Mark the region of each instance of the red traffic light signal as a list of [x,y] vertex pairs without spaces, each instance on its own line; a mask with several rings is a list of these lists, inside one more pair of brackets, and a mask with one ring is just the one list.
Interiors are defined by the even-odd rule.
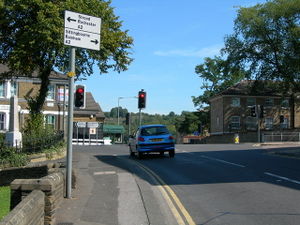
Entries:
[[80,108],[85,108],[85,87],[82,85],[77,85],[75,91],[75,96],[74,103],[75,107]]
[[142,89],[142,91],[139,91],[138,96],[138,108],[141,109],[145,108],[146,106],[146,91],[145,93]]

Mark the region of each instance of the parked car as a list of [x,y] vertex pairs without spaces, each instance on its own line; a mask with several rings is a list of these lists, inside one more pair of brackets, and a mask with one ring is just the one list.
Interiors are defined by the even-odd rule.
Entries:
[[172,135],[168,130],[165,125],[156,124],[154,125],[144,125],[138,128],[134,135],[131,135],[129,139],[129,147],[130,155],[132,156],[137,155],[140,159],[143,154],[147,153],[156,152],[161,153],[159,154],[164,155],[164,152],[168,152],[170,157],[175,157],[175,146],[174,139]]

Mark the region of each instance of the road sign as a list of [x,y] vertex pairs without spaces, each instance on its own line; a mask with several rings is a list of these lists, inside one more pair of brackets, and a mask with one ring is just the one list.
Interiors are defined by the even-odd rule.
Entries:
[[100,50],[100,36],[101,22],[101,18],[69,11],[65,10],[65,19],[64,40],[64,44],[67,45],[77,47],[90,49],[95,50]]
[[86,126],[86,122],[77,122],[76,125],[78,128],[85,128]]
[[90,128],[98,128],[99,127],[99,123],[97,122],[87,122],[87,127]]

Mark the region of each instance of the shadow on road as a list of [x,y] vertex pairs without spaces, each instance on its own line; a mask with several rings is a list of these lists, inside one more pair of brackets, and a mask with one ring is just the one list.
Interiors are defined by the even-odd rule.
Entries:
[[[141,164],[154,172],[168,185],[187,185],[204,184],[258,182],[269,183],[273,185],[277,185],[293,189],[300,190],[300,166],[299,159],[295,159],[291,158],[274,156],[275,155],[266,154],[266,150],[258,149],[230,150],[210,151],[205,149],[201,151],[185,152],[177,152],[174,158],[169,158],[168,154],[161,156],[158,154],[152,154],[146,155],[141,159],[128,156],[127,152],[116,156],[110,155],[94,154],[98,160],[134,174],[140,177],[153,185],[158,185],[142,174],[139,164]],[[205,148],[204,144],[201,148]]]

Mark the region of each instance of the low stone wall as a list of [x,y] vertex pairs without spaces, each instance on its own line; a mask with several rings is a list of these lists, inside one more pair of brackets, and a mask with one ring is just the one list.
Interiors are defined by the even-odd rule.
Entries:
[[239,141],[240,143],[251,142],[257,142],[258,140],[257,133],[255,132],[250,132],[244,133],[240,132],[242,133],[229,133],[217,135],[212,135],[206,138],[205,139],[206,143],[210,144],[217,143],[235,143],[234,140],[235,135],[238,134],[239,136]]
[[1,222],[0,220],[0,225],[43,225],[44,221],[45,195],[42,191],[38,190],[34,190],[17,205]]
[[44,224],[46,225],[55,224],[55,213],[64,196],[64,181],[62,172],[58,172],[49,175],[40,179],[18,179],[14,180],[11,184],[11,208],[16,207],[19,203],[23,201],[24,197],[28,196],[33,190],[39,190],[43,191],[45,195],[44,202],[45,202],[44,209],[45,214],[44,217]]
[[45,165],[41,166],[30,167],[16,168],[8,168],[0,170],[0,186],[4,186],[10,185],[11,182],[16,179],[34,179],[43,177],[48,175],[48,165]]

